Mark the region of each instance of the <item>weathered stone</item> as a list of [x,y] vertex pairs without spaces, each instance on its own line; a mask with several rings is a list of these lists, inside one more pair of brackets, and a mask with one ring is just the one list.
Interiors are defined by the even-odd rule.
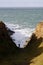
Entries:
[[2,52],[3,51],[7,51],[5,52],[10,51],[13,49],[13,51],[16,47],[17,49],[15,42],[14,44],[10,36],[6,26],[1,20],[0,22],[0,51]]
[[39,22],[41,23],[37,24],[35,31],[35,34],[37,38],[41,38],[39,37],[43,38],[43,22]]

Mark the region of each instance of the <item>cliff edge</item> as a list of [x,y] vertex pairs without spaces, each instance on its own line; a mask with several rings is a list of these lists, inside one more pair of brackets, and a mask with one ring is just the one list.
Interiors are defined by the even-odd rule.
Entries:
[[41,38],[39,37],[43,38],[43,22],[39,22],[41,23],[37,24],[35,31],[35,33],[33,34],[35,34],[37,38]]
[[0,22],[0,52],[8,52],[6,51],[12,52],[10,51],[15,50],[16,47],[17,49],[15,42],[14,44],[10,36],[6,26],[1,20]]

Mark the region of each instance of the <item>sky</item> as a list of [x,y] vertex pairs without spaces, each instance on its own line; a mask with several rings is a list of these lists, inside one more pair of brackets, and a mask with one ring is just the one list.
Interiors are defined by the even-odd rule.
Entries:
[[0,0],[0,7],[43,7],[43,0]]

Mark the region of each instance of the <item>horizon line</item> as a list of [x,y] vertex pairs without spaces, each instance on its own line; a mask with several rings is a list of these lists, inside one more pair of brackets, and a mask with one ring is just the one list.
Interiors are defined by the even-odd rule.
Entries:
[[1,8],[43,8],[43,7],[0,7]]

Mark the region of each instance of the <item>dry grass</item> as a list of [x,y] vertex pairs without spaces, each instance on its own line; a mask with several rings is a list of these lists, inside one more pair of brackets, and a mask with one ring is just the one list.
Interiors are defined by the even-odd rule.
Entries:
[[[29,65],[43,65],[43,53],[41,53],[41,54],[30,61],[34,62]],[[42,47],[43,47],[43,43],[41,43],[39,47],[39,48]],[[43,50],[43,49],[42,48],[42,50]]]

